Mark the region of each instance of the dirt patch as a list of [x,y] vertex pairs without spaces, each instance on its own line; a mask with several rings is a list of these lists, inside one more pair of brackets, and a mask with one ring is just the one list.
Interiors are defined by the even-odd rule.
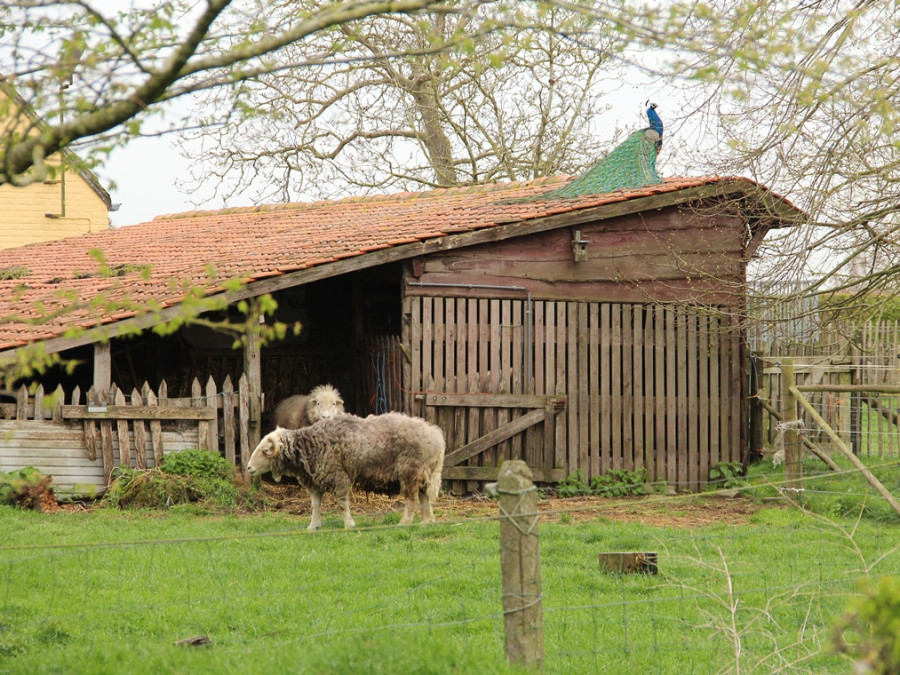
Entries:
[[[596,520],[639,522],[649,525],[691,528],[719,524],[745,524],[762,505],[750,500],[735,496],[692,495],[609,498],[588,496],[561,498],[550,495],[538,501],[538,507],[544,522],[580,522]],[[498,515],[498,506],[495,500],[482,496],[456,497],[442,494],[434,504],[435,514],[438,520],[454,520],[470,518],[490,518]],[[262,487],[271,509],[308,517],[311,511],[310,500],[304,489],[298,486],[264,483]],[[403,502],[398,498],[372,494],[352,494],[351,499],[351,510],[354,516],[378,517],[403,510]],[[323,513],[334,514],[338,509],[332,496],[326,495],[323,499]]]
[[[763,507],[758,503],[741,497],[706,494],[666,496],[661,495],[615,498],[588,496],[561,498],[548,493],[537,503],[543,522],[625,521],[642,523],[646,525],[691,528],[722,524],[740,525],[748,523],[752,515]],[[433,506],[438,520],[456,520],[476,518],[494,518],[499,514],[497,501],[480,495],[458,496],[442,494]],[[267,510],[287,513],[308,518],[311,514],[310,500],[306,490],[295,484],[264,482],[260,487]],[[351,497],[351,510],[354,516],[377,518],[393,513],[402,513],[403,504],[400,498],[374,494],[354,493]],[[90,511],[96,503],[85,501],[53,503],[42,505],[44,511]],[[323,499],[323,515],[334,516],[339,512],[333,496],[326,494]]]

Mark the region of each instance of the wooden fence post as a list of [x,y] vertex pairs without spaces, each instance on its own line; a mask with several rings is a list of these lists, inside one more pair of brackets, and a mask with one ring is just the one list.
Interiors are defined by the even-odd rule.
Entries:
[[541,578],[538,532],[537,491],[532,481],[533,475],[526,463],[520,460],[507,460],[500,467],[497,489],[499,498],[501,547],[502,590],[505,636],[505,648],[507,659],[514,664],[539,669],[544,665],[544,645]]
[[782,362],[782,411],[783,439],[785,454],[785,467],[786,487],[794,492],[793,497],[798,497],[803,487],[802,478],[801,451],[798,430],[797,401],[791,390],[796,384],[792,359],[788,358]]

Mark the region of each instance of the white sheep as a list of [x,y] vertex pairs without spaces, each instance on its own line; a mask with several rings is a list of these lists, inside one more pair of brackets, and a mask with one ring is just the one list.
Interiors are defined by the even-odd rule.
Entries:
[[298,429],[312,424],[322,419],[328,419],[344,412],[344,402],[338,390],[332,386],[327,384],[317,386],[307,395],[296,395],[288,397],[277,404],[273,411],[272,420],[274,426],[289,429]]
[[344,527],[355,526],[349,507],[349,495],[353,486],[368,492],[387,494],[400,494],[404,501],[404,510],[400,525],[412,523],[416,498],[421,506],[422,524],[433,522],[432,502],[439,493],[445,448],[445,439],[440,428],[419,418],[396,412],[363,418],[348,413],[322,420],[313,425],[293,430],[278,428],[263,438],[249,459],[248,470],[252,477],[269,471],[277,482],[284,475],[294,476],[309,492],[312,504],[312,519],[308,529],[315,530],[321,526],[321,502],[324,492],[332,492],[343,511]]

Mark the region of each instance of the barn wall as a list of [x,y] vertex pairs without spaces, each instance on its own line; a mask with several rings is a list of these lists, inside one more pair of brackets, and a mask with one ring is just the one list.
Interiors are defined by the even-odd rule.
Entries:
[[[404,307],[410,321],[406,339],[410,353],[405,374],[409,411],[437,422],[445,431],[450,453],[528,411],[512,407],[430,406],[428,393],[564,396],[566,410],[466,461],[465,468],[447,470],[447,476],[485,480],[504,459],[524,459],[548,482],[581,469],[588,480],[614,469],[646,469],[651,480],[695,491],[708,481],[710,467],[721,461],[740,461],[743,431],[741,342],[736,319],[728,314],[686,307],[643,304],[508,299],[442,298],[408,295]],[[457,489],[472,488],[458,481]]]
[[[565,299],[622,302],[690,302],[695,304],[741,306],[744,295],[743,232],[739,218],[708,212],[701,213],[685,207],[670,208],[498,242],[437,253],[415,261],[411,268],[414,281],[421,284],[519,285],[528,289],[534,299]],[[574,261],[573,244],[577,230],[587,243],[587,260]],[[469,288],[464,294],[488,296],[487,292]],[[434,293],[438,295],[454,294],[446,288]]]

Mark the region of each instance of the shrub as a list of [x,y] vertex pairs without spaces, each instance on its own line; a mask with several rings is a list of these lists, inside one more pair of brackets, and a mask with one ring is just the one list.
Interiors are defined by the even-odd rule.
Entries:
[[731,489],[744,487],[749,484],[745,477],[743,467],[740,462],[717,462],[710,470],[709,480],[711,489]]
[[612,469],[601,475],[595,477],[588,486],[582,469],[578,469],[560,482],[557,488],[557,494],[561,497],[568,497],[584,495],[597,495],[607,497],[615,497],[640,494],[644,494],[648,474],[645,468],[641,467],[633,471],[621,469]]
[[621,469],[614,469],[594,478],[591,482],[591,492],[602,496],[613,497],[642,494],[645,492],[644,488],[648,475],[646,468],[641,467],[633,471]]
[[216,452],[201,450],[186,450],[184,451],[170,453],[164,456],[160,463],[160,469],[167,474],[211,478],[216,478],[224,480],[229,480],[233,478],[235,467],[227,460]]
[[235,466],[216,453],[202,450],[187,450],[181,452],[166,454],[158,468],[147,470],[121,469],[106,494],[105,501],[108,505],[123,508],[164,508],[193,503],[216,509],[226,509],[253,504],[253,495],[236,482]]
[[5,504],[37,510],[41,510],[46,503],[54,501],[51,477],[44,474],[34,467],[29,466],[19,470],[6,473],[0,473],[0,504]]
[[845,612],[836,623],[833,630],[832,644],[835,652],[847,655],[854,662],[854,672],[882,675],[900,672],[900,579],[893,577],[882,577],[873,588],[865,589],[863,595],[850,601]]

